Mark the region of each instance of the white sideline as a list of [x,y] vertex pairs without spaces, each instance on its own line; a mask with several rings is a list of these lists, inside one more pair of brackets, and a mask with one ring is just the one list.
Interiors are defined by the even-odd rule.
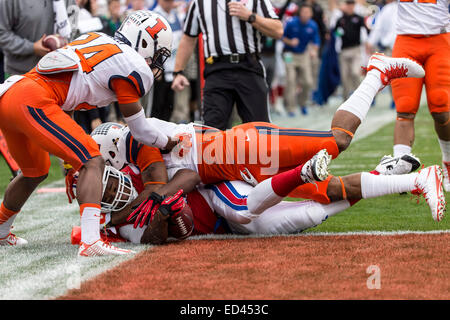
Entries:
[[192,240],[206,240],[215,239],[219,240],[234,239],[261,238],[280,237],[317,237],[340,236],[383,236],[414,235],[441,234],[450,234],[450,229],[445,229],[443,230],[417,231],[411,230],[389,231],[368,231],[346,232],[308,232],[292,234],[281,234],[266,235],[262,234],[240,235],[235,234],[213,235],[204,235],[192,236],[187,239],[187,241]]

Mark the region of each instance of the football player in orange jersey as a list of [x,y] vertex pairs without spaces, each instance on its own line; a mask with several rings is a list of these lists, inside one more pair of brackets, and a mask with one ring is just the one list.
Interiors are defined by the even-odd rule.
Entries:
[[[366,115],[377,92],[392,79],[398,77],[422,77],[424,73],[422,67],[411,60],[400,58],[392,58],[379,54],[374,54],[370,59],[367,76],[351,97],[340,106],[334,116],[330,131],[319,131],[295,128],[282,128],[269,123],[256,122],[243,124],[226,131],[194,124],[175,124],[152,118],[146,120],[169,136],[175,137],[180,134],[191,138],[186,140],[170,153],[162,153],[170,178],[180,169],[190,169],[198,173],[203,184],[216,183],[226,180],[230,181],[242,180],[256,186],[255,193],[261,187],[273,188],[273,192],[277,193],[278,186],[281,189],[288,183],[282,182],[274,185],[260,183],[281,172],[285,173],[286,180],[297,182],[301,179],[304,184],[288,195],[294,197],[312,199],[318,201],[328,201],[326,194],[327,186],[321,187],[321,194],[317,193],[310,182],[323,180],[315,177],[308,178],[306,172],[308,167],[303,165],[323,148],[326,152],[318,155],[318,164],[327,161],[327,152],[334,158],[349,146],[354,133]],[[412,157],[412,163],[398,158],[410,172],[418,168],[419,163]],[[256,212],[263,201],[253,203],[252,211]],[[278,190],[278,194],[284,194],[284,190]],[[125,127],[124,137],[128,134]]]
[[441,149],[444,174],[444,190],[450,191],[449,171],[450,166],[450,37],[449,0],[399,0],[398,4],[396,24],[397,35],[392,53],[392,57],[407,57],[413,59],[422,65],[425,70],[425,77],[421,79],[397,79],[392,82],[392,91],[397,113],[394,136],[393,156],[398,157],[411,152],[414,141],[414,119],[419,107],[423,85],[425,85],[429,112],[434,120],[434,125]]
[[108,105],[116,100],[135,139],[147,145],[169,150],[178,143],[147,123],[139,99],[150,90],[154,79],[162,73],[164,61],[171,55],[172,30],[165,18],[145,10],[135,12],[127,17],[113,38],[100,33],[89,33],[81,36],[67,46],[45,55],[34,69],[24,75],[10,77],[0,88],[0,126],[10,151],[22,171],[7,187],[0,209],[0,245],[17,245],[26,244],[26,240],[15,236],[10,231],[13,221],[30,195],[47,176],[50,164],[49,153],[56,155],[70,164],[79,175],[77,199],[80,206],[82,239],[78,254],[84,256],[127,254],[131,252],[111,246],[102,241],[98,231],[104,162],[97,145],[68,114],[75,110],[89,109]]

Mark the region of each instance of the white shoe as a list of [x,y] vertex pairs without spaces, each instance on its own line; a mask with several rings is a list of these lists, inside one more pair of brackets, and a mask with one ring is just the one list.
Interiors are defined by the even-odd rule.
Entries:
[[421,170],[419,172],[415,182],[416,190],[411,191],[414,194],[422,194],[430,208],[432,216],[435,221],[440,221],[443,219],[446,209],[446,202],[444,193],[442,185],[443,175],[441,167],[437,165],[433,165],[435,166],[428,167]]
[[107,243],[100,239],[90,245],[84,244],[86,243],[81,242],[79,247],[78,256],[83,256],[90,257],[94,256],[117,255],[121,255],[135,253],[135,251],[118,248]]
[[442,162],[443,174],[444,174],[443,187],[446,192],[449,192],[450,190],[450,181],[449,176],[450,166],[450,162],[444,162],[444,161]]
[[28,244],[28,241],[15,235],[11,233],[10,233],[4,238],[0,238],[0,246],[20,246]]
[[386,56],[381,53],[374,53],[370,58],[367,67],[367,71],[374,69],[379,70],[381,73],[380,77],[383,85],[388,85],[391,80],[399,78],[404,78],[408,77],[417,78],[422,78],[425,76],[425,72],[422,66],[416,62],[408,58],[394,58]]
[[405,154],[395,158],[390,155],[383,156],[380,162],[375,169],[379,173],[382,175],[398,175],[407,174],[413,172],[419,168],[421,163],[419,158],[412,154]]
[[319,181],[323,181],[327,178],[329,173],[328,170],[328,166],[331,160],[331,156],[328,153],[326,149],[322,149],[309,160],[305,163],[301,171],[301,176],[302,180],[306,183],[313,183]]

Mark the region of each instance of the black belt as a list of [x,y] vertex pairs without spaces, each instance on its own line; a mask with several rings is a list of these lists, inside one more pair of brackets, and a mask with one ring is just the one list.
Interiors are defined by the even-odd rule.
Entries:
[[259,55],[255,53],[245,54],[240,54],[234,53],[236,54],[225,55],[214,57],[212,56],[205,59],[206,64],[212,64],[216,62],[223,62],[235,64],[239,63],[248,59],[249,58],[253,58],[257,60],[259,59]]

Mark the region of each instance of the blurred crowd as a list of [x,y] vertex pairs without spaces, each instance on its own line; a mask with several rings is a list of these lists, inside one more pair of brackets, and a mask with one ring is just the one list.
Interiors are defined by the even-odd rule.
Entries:
[[[397,0],[331,0],[270,0],[284,25],[284,34],[281,40],[263,37],[263,49],[260,55],[266,70],[266,79],[269,90],[269,104],[272,112],[293,117],[301,115],[308,116],[308,109],[325,105],[331,95],[336,95],[345,100],[358,85],[365,71],[360,67],[366,65],[371,52],[380,51],[389,54],[395,40],[395,13]],[[126,15],[136,10],[147,9],[153,10],[164,16],[171,25],[173,32],[173,48],[172,57],[166,62],[164,75],[155,82],[153,90],[141,100],[147,115],[178,123],[187,123],[201,119],[200,85],[198,55],[193,55],[184,73],[190,81],[190,86],[179,92],[171,89],[177,47],[183,33],[183,26],[190,0],[64,0],[69,19],[77,28],[72,28],[70,38],[74,38],[80,34],[93,31],[103,32],[112,36],[118,28]],[[76,120],[88,133],[101,123],[107,121],[124,122],[118,104],[87,111],[77,111]],[[28,70],[12,71],[4,61],[0,42],[0,83],[8,76],[20,71],[25,74]],[[48,52],[42,46],[42,35],[36,34],[30,53],[38,58]],[[40,23],[45,18],[39,15],[33,18]],[[3,48],[4,54],[10,49]]]

